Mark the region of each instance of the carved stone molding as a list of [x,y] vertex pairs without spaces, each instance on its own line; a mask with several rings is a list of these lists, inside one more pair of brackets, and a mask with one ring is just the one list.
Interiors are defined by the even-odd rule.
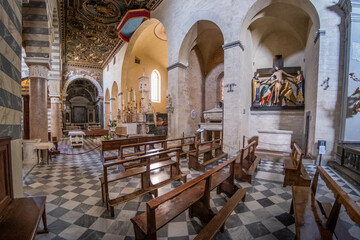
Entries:
[[175,63],[167,67],[167,71],[169,71],[176,68],[181,68],[185,69],[188,67],[182,63],[178,62],[176,63]]
[[244,47],[242,43],[238,40],[233,42],[232,42],[222,45],[223,49],[225,50],[236,47],[240,47],[242,50],[243,51],[244,51]]
[[50,69],[50,60],[49,58],[29,57],[25,57],[24,59],[29,68],[29,77],[32,78],[32,77],[37,78],[43,78],[48,79],[48,73]]
[[47,79],[48,77],[48,75],[49,69],[44,66],[38,65],[30,65],[29,68],[29,77],[32,78],[42,78]]

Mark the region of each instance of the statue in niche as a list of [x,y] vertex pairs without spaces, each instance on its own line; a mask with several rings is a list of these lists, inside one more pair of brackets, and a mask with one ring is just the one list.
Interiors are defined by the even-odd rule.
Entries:
[[297,93],[297,97],[296,102],[299,104],[304,104],[304,87],[305,81],[304,77],[298,69],[296,79]]
[[274,103],[275,105],[279,104],[279,100],[280,92],[283,82],[284,84],[283,75],[290,77],[294,79],[295,77],[278,68],[279,67],[275,66],[275,72],[273,73],[271,77],[275,76],[276,77],[274,89],[275,95]]
[[260,101],[260,87],[262,82],[263,81],[259,79],[259,73],[255,73],[254,77],[252,79],[252,97],[253,95],[252,102],[255,103],[259,103]]

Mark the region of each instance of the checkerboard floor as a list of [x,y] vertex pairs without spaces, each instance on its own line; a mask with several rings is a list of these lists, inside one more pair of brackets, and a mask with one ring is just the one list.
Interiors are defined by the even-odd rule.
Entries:
[[[49,234],[36,235],[36,239],[101,239],[105,240],[116,239],[134,239],[134,231],[130,219],[135,216],[145,211],[145,203],[151,199],[150,195],[146,195],[115,207],[115,218],[111,217],[101,199],[99,178],[102,174],[102,166],[100,160],[100,149],[81,155],[59,155],[48,164],[44,163],[34,167],[23,180],[25,194],[30,196],[41,195],[47,196],[46,208]],[[294,239],[295,234],[294,218],[289,213],[291,198],[291,187],[282,187],[282,163],[263,159],[251,184],[235,181],[238,186],[247,190],[246,200],[237,206],[226,222],[226,228],[224,233],[218,233],[214,239]],[[171,240],[184,239],[193,239],[203,227],[197,218],[191,219],[186,211],[157,232],[158,239],[167,239]],[[140,187],[140,178],[134,177],[112,184],[110,188],[110,198],[131,192]],[[330,175],[356,202],[360,204],[360,193],[329,167],[324,167]],[[353,223],[342,208],[340,217],[344,222],[350,233],[355,239],[360,237],[359,227]],[[95,141],[86,138],[84,147],[73,149],[64,147],[61,152],[75,154],[90,150],[99,144]],[[215,189],[211,194],[211,207],[216,213],[226,202],[225,194],[217,195]],[[333,195],[320,180],[316,197],[322,201],[333,201]],[[187,159],[181,159],[181,170],[186,174],[189,181],[202,173],[187,169]],[[180,186],[181,182],[174,182],[158,190],[160,195]],[[152,174],[152,179],[156,181],[168,175],[166,169]],[[314,175],[317,166],[309,164],[305,166],[310,176]],[[70,143],[65,139],[60,144],[65,145]]]

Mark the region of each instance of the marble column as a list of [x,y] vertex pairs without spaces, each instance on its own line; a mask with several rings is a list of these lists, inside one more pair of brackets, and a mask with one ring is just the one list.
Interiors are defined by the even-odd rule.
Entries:
[[247,88],[250,86],[249,81],[245,73],[244,54],[244,49],[240,41],[235,41],[223,45],[224,53],[224,100],[223,129],[224,151],[230,154],[235,154],[239,149],[242,140],[242,136],[248,136],[249,122],[249,108],[250,90]]
[[98,118],[100,122],[101,128],[104,128],[104,115],[103,117],[104,109],[104,102],[103,98],[99,98],[98,101],[97,106],[98,106],[97,110],[98,108],[98,112],[95,114],[98,114]]
[[340,141],[346,143],[348,142],[353,143],[360,143],[360,130],[359,126],[360,118],[360,113],[355,113],[353,109],[355,96],[351,96],[359,86],[360,88],[360,83],[350,78],[348,73],[355,73],[356,78],[360,78],[360,40],[360,6],[358,2],[354,0],[351,1],[347,0],[340,0],[338,4],[344,11],[346,16],[345,19],[345,51],[344,78],[343,89],[342,110],[340,128]]
[[48,72],[50,68],[50,62],[48,58],[37,58],[25,58],[25,61],[29,68],[30,89],[29,110],[30,139],[41,139],[41,142],[48,142],[48,124],[47,101],[47,86]]
[[194,134],[193,132],[190,132],[188,125],[188,120],[190,113],[187,107],[189,103],[189,93],[186,89],[186,72],[187,66],[181,63],[175,63],[167,68],[168,72],[168,78],[173,80],[168,82],[168,93],[172,101],[172,112],[169,116],[168,133],[169,138],[176,138],[181,137],[184,131],[186,137]]
[[60,96],[52,96],[51,99],[51,136],[53,137],[57,137],[57,141],[61,140],[62,132],[61,128],[62,124],[62,118],[61,107]]

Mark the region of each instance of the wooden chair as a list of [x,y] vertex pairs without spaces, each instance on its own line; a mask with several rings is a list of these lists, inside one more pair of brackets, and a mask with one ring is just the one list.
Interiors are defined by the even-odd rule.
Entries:
[[294,186],[292,185],[301,186],[310,186],[311,182],[310,176],[308,174],[302,163],[302,159],[304,155],[304,154],[299,146],[294,142],[292,145],[292,150],[289,159],[285,159],[284,162],[284,173],[285,177],[284,178],[283,187],[288,186],[286,185]]
[[[189,169],[191,168],[198,171],[205,171],[205,167],[223,158],[227,158],[228,154],[223,152],[223,143],[222,139],[215,139],[215,140],[198,143],[194,146],[196,146],[195,150],[190,151],[189,154]],[[199,158],[202,153],[203,155],[203,161],[204,162],[200,163]],[[213,157],[213,152],[215,152],[214,156]]]
[[[135,232],[135,239],[156,239],[156,232],[158,230],[180,214],[188,209],[190,217],[198,217],[203,223],[208,223],[211,219],[215,215],[210,208],[210,192],[217,187],[217,193],[223,192],[232,199],[231,202],[227,208],[232,208],[220,213],[221,217],[222,218],[237,205],[233,203],[245,199],[245,190],[240,188],[240,193],[237,192],[237,188],[234,182],[234,163],[236,158],[234,157],[185,184],[161,196],[147,202],[146,207],[146,212],[136,216],[131,219]],[[223,228],[224,221],[220,221],[215,224],[217,229]],[[221,170],[230,165],[229,172],[223,171]]]
[[[46,202],[46,197],[42,196],[19,198],[14,199],[13,192],[12,175],[11,160],[10,137],[0,137],[0,194],[0,239],[20,239],[24,240],[31,239],[35,239],[36,233],[47,233],[48,231],[47,227],[45,206]],[[42,219],[44,228],[39,230],[38,227],[41,219]]]
[[237,180],[242,181],[246,181],[250,183],[251,184],[253,174],[257,169],[258,164],[260,163],[261,159],[255,155],[256,149],[256,148],[258,144],[257,138],[252,138],[253,141],[241,149],[235,164],[235,176]]
[[[290,212],[294,214],[296,231],[296,239],[333,239],[334,232],[338,240],[339,239],[353,239],[344,227],[344,223],[339,219],[339,215],[341,206],[344,206],[345,209],[350,218],[360,227],[360,208],[358,204],[353,201],[347,193],[343,191],[339,185],[335,182],[321,166],[319,166],[316,171],[311,187],[307,186],[292,186],[292,202]],[[323,180],[330,191],[331,190],[334,195],[335,201],[334,203],[325,203],[315,200],[319,175]]]

